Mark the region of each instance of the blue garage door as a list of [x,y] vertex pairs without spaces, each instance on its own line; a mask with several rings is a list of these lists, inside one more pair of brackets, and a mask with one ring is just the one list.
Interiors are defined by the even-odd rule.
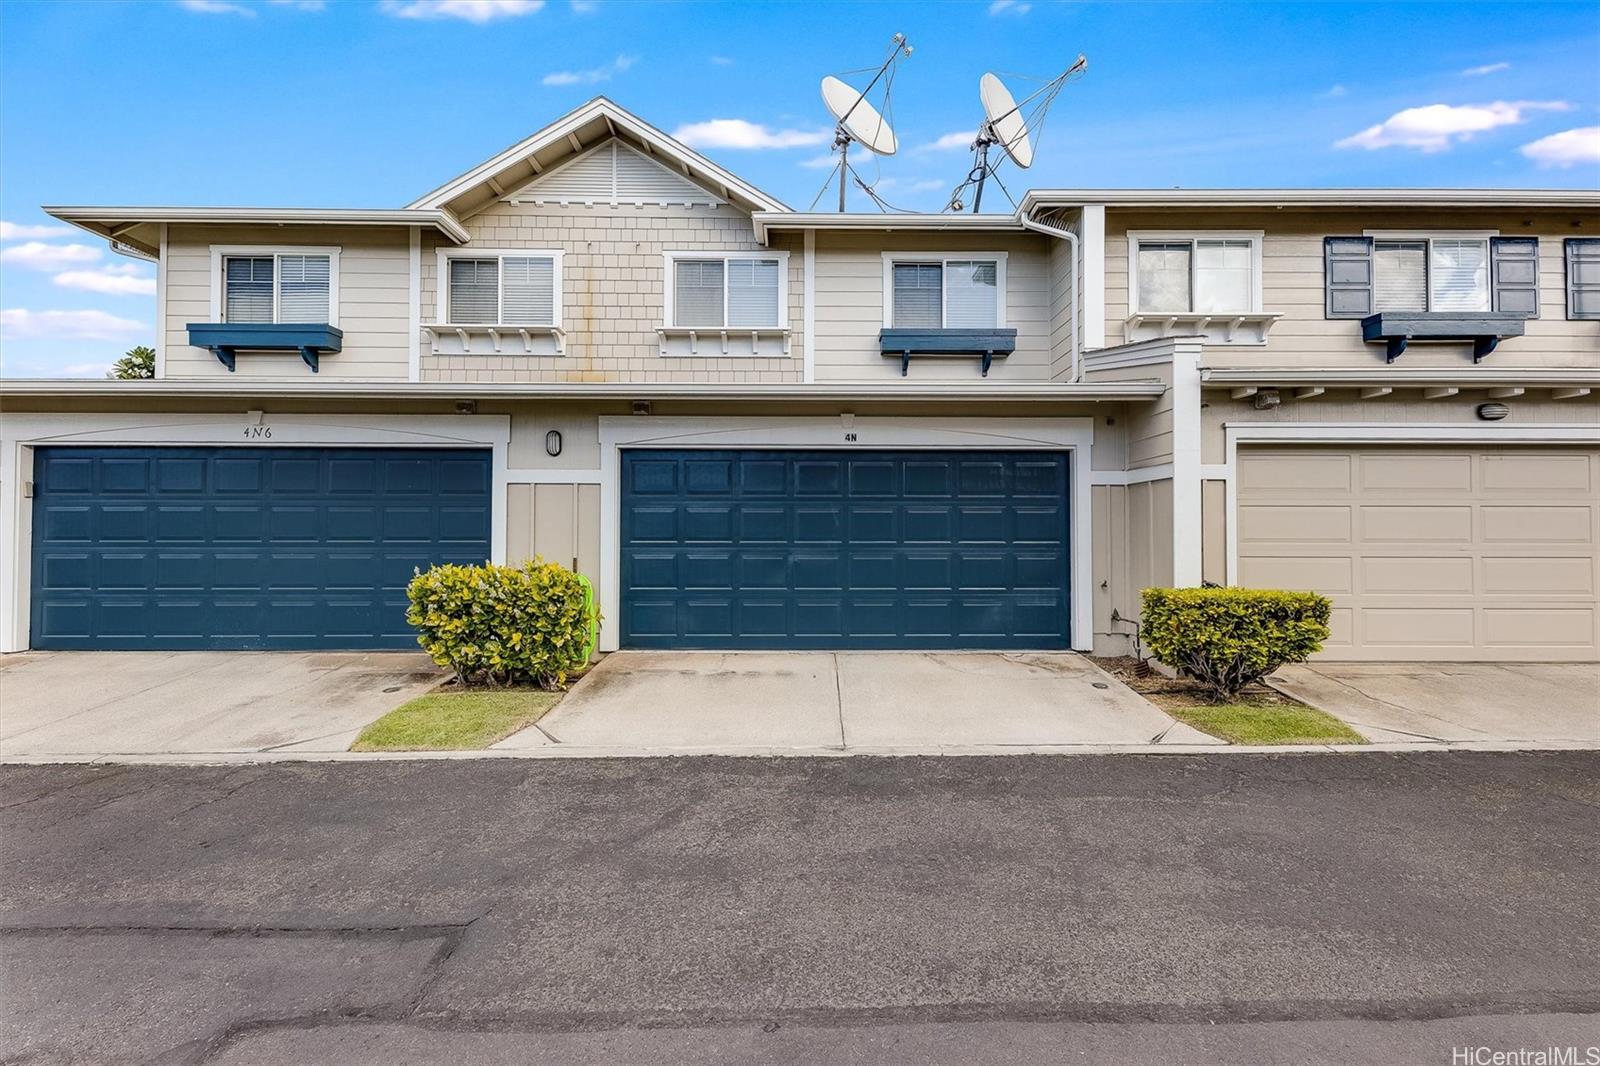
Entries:
[[481,562],[489,556],[491,468],[488,451],[262,448],[42,448],[35,450],[31,646],[42,649],[416,649],[415,636],[405,622],[405,586],[416,568],[439,562]]
[[1063,454],[1039,452],[753,451],[629,451],[622,455],[622,643],[639,648],[800,649],[867,648],[1064,648],[1069,646],[1068,470]]

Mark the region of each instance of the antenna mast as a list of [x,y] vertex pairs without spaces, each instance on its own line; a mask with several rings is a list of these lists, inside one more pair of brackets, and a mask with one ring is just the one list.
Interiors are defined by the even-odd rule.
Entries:
[[888,75],[890,83],[885,89],[885,110],[888,110],[888,93],[892,85],[894,66],[899,60],[912,55],[912,48],[904,34],[896,33],[891,40],[888,54],[866,87],[858,92],[835,76],[825,77],[822,82],[823,99],[836,121],[833,147],[841,154],[838,166],[838,212],[846,210],[846,192],[850,173],[848,152],[851,142],[860,141],[872,152],[882,155],[892,155],[897,149],[897,142],[890,124],[883,115],[867,101],[868,94]]

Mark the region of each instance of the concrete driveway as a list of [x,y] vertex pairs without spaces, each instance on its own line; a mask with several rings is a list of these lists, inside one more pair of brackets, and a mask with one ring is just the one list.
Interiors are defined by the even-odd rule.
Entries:
[[343,751],[366,724],[438,682],[441,673],[422,653],[173,652],[33,652],[0,657],[0,758],[37,758],[51,755],[208,753],[278,751]]
[[1271,684],[1292,696],[1347,721],[1373,742],[1577,743],[1600,747],[1600,664],[1358,663],[1311,663],[1282,668],[1273,676]]
[[798,652],[775,653],[659,652],[630,651],[611,654],[574,687],[561,704],[535,726],[495,745],[502,749],[536,748],[559,744],[598,749],[676,749],[686,751],[826,750],[907,751],[1051,749],[1078,745],[1216,743],[1215,739],[1174,720],[1084,658],[1074,654]]

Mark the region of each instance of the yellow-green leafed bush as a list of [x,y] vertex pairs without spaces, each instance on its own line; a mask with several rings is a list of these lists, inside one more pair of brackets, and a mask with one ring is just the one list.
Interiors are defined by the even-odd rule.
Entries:
[[461,682],[481,681],[499,685],[528,681],[548,690],[563,685],[568,671],[585,664],[592,645],[591,634],[597,618],[587,580],[564,567],[537,559],[518,566],[444,564],[416,574],[409,585],[407,621],[418,631],[418,642],[437,664],[453,670]]
[[1314,592],[1229,588],[1154,588],[1144,589],[1140,641],[1157,660],[1205,685],[1219,701],[1234,696],[1245,686],[1268,675],[1284,664],[1303,661],[1318,650],[1329,634],[1330,601]]

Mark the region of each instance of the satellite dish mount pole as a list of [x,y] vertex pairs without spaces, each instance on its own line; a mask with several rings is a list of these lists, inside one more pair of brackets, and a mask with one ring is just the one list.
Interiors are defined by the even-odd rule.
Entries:
[[[848,147],[853,138],[847,128],[847,121],[903,53],[909,57],[911,49],[904,34],[896,33],[891,39],[890,53],[865,89],[861,90],[855,101],[844,114],[836,116],[835,146],[839,148],[841,153],[839,181],[839,212],[843,213],[846,208],[846,191],[849,174],[848,159]],[[890,146],[889,151],[895,150]]]
[[975,169],[977,178],[972,211],[976,215],[981,209],[981,202],[989,166],[987,157],[989,148],[994,140],[990,125],[986,121],[979,130],[975,145],[977,157]]

